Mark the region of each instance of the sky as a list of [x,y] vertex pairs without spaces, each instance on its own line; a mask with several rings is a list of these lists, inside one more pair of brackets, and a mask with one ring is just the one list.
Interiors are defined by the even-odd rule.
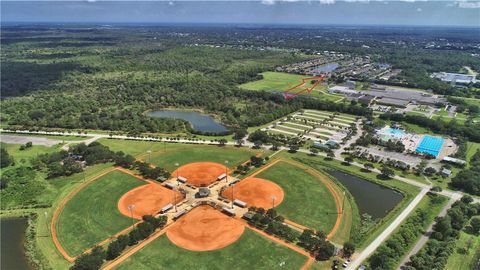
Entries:
[[473,1],[469,0],[448,1],[414,0],[314,0],[307,1],[289,0],[226,1],[105,1],[99,0],[73,1],[23,1],[1,0],[1,23],[12,22],[112,23],[187,23],[282,24],[345,25],[408,25],[431,26],[468,26],[480,27],[480,0]]

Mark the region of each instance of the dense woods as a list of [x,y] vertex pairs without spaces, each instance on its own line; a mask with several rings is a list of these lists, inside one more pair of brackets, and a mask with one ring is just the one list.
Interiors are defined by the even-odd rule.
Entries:
[[[10,125],[29,128],[90,129],[112,130],[135,134],[146,132],[172,133],[192,130],[186,121],[152,118],[145,115],[146,111],[169,107],[184,108],[196,108],[216,115],[227,125],[234,128],[264,124],[303,107],[363,115],[369,114],[369,110],[360,106],[341,103],[321,102],[311,98],[297,98],[287,103],[280,94],[242,90],[236,86],[241,83],[258,79],[258,73],[282,65],[316,57],[312,53],[325,50],[343,51],[355,54],[372,54],[378,61],[389,62],[403,69],[405,79],[435,91],[449,93],[450,85],[430,79],[427,73],[433,71],[455,71],[466,63],[476,70],[480,66],[479,61],[463,53],[452,54],[447,52],[426,50],[421,46],[434,36],[428,31],[417,30],[422,38],[399,49],[379,42],[374,37],[380,35],[384,39],[399,43],[402,39],[402,31],[395,35],[378,29],[364,29],[353,34],[347,29],[266,29],[233,29],[226,28],[162,27],[101,29],[35,28],[2,28],[2,67],[1,90],[3,99],[1,120]],[[338,43],[334,39],[343,35],[354,35],[357,40],[371,47],[367,50],[358,43]],[[445,35],[453,40],[460,39],[470,41],[468,33],[447,31]],[[265,44],[276,44],[284,49],[265,49]],[[325,36],[320,43],[317,37],[321,32]],[[478,132],[467,136],[479,138]]]

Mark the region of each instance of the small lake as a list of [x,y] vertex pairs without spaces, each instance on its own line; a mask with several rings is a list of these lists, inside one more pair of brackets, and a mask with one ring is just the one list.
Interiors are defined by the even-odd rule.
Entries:
[[28,225],[27,218],[7,218],[3,219],[0,219],[1,235],[1,260],[0,269],[23,270],[28,270],[33,269],[25,255],[25,251],[24,247],[26,230]]
[[354,198],[359,210],[360,215],[367,213],[375,219],[384,217],[403,199],[403,195],[401,193],[363,179],[359,177],[336,170],[328,170],[327,172],[334,177],[347,188]]
[[223,125],[219,123],[212,117],[208,115],[196,112],[190,111],[163,110],[158,111],[154,111],[147,114],[152,117],[162,118],[166,118],[181,119],[190,122],[193,128],[194,129],[201,132],[216,133],[223,133],[229,130]]
[[315,68],[314,70],[313,68],[313,72],[320,73],[331,72],[338,68],[338,63],[329,63]]

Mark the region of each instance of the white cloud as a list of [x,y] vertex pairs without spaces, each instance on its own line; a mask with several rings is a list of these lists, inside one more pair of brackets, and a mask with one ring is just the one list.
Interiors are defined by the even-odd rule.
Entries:
[[265,5],[274,5],[275,4],[275,0],[262,0],[261,3]]
[[417,8],[416,10],[417,12],[421,12],[422,10],[422,8]]
[[168,4],[169,6],[173,6],[176,4],[172,1],[169,1]]
[[461,8],[480,8],[480,1],[455,1],[456,5]]
[[319,0],[320,4],[335,4],[335,0]]

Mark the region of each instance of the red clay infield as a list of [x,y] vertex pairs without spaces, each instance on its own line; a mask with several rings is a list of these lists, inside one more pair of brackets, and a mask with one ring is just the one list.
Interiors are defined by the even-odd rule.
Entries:
[[194,251],[206,251],[224,248],[238,240],[243,233],[245,228],[244,224],[240,221],[230,217],[209,206],[203,205],[195,208],[177,221],[169,227],[166,233],[170,241],[182,248]]
[[[128,208],[129,205],[134,205],[134,208],[132,212],[134,218],[141,219],[143,215],[153,215],[159,212],[161,208],[174,201],[174,191],[166,188],[158,184],[150,183],[152,184],[143,185],[129,191],[121,197],[118,203],[118,208],[121,213],[129,217],[131,216],[130,210]],[[176,192],[176,198],[177,202],[182,201],[182,193]]]
[[[281,187],[275,183],[264,179],[258,178],[254,178],[250,177],[243,180],[236,184],[233,188],[233,197],[247,203],[247,206],[251,206],[260,207],[266,209],[272,208],[273,202],[275,206],[279,205],[283,201],[284,197],[284,193]],[[223,191],[222,195],[232,200],[232,186]],[[272,196],[275,196],[275,200],[273,201]]]
[[176,177],[178,171],[178,175],[187,178],[187,182],[190,184],[198,187],[207,186],[211,184],[216,181],[218,176],[219,176],[229,170],[223,165],[217,163],[211,162],[193,162],[185,165],[179,168],[172,173],[172,176]]

